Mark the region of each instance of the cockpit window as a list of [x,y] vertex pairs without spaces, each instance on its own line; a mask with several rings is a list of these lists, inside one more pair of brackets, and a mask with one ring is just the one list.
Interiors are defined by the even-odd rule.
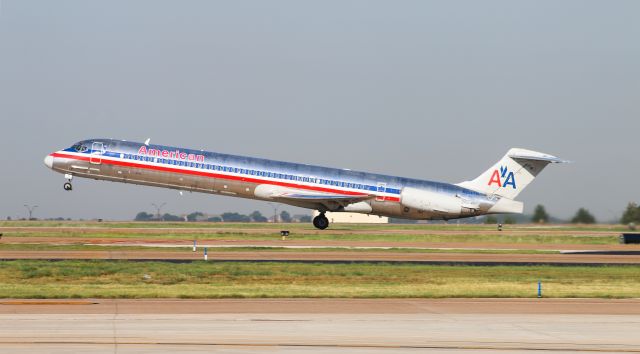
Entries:
[[74,145],[71,148],[77,152],[86,152],[88,149],[88,147],[82,144],[79,143]]

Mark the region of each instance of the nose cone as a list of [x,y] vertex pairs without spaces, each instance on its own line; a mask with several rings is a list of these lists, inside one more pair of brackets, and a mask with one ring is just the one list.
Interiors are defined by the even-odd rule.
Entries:
[[44,159],[44,163],[48,168],[52,168],[53,164],[53,160],[54,160],[53,156],[49,155],[47,155]]

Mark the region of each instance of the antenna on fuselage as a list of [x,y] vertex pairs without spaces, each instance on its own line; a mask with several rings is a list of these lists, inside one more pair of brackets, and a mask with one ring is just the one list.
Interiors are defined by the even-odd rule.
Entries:
[[148,146],[150,142],[150,138],[147,138],[144,143],[147,147]]

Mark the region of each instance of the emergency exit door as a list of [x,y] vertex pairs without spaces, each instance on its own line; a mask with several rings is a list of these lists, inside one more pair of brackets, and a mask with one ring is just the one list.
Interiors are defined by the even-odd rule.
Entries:
[[101,142],[93,142],[92,147],[92,149],[90,155],[90,163],[95,164],[101,164],[103,152],[104,152],[104,144]]

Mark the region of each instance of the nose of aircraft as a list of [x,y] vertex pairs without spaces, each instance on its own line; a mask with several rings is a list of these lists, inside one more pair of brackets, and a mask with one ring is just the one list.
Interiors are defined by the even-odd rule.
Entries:
[[44,163],[48,168],[52,168],[53,164],[53,156],[49,155],[47,155],[44,159]]

